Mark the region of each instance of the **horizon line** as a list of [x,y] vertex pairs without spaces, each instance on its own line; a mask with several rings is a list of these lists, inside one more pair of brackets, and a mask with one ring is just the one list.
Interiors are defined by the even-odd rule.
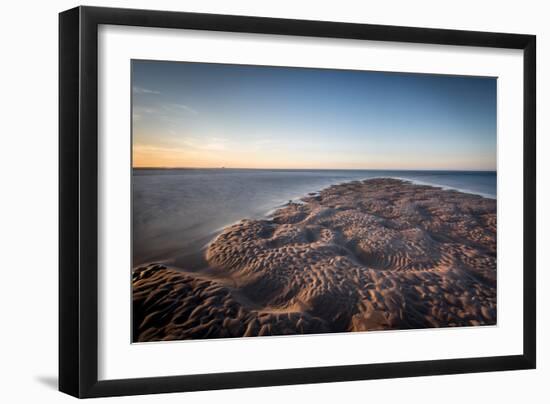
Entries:
[[152,170],[156,169],[163,170],[177,169],[184,170],[201,170],[199,169],[208,170],[265,170],[302,170],[333,171],[349,171],[353,170],[358,171],[450,171],[473,172],[496,172],[498,169],[456,169],[434,168],[408,168],[404,169],[400,168],[298,168],[294,167],[284,168],[262,168],[240,167],[227,167],[223,166],[209,167],[200,167],[178,166],[171,167],[169,166],[132,166],[131,169],[146,170]]

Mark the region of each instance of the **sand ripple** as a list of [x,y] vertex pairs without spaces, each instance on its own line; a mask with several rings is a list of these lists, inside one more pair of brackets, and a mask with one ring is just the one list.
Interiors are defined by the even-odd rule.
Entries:
[[225,229],[209,246],[206,255],[210,269],[199,274],[156,265],[139,268],[134,271],[134,337],[139,341],[376,330],[496,324],[496,201],[472,195],[390,179],[374,179],[332,186],[315,195],[304,198],[302,203],[291,203],[276,211],[270,220],[244,220]]

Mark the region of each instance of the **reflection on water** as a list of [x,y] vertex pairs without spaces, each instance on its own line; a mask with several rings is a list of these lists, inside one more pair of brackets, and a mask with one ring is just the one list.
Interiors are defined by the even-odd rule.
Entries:
[[190,270],[203,265],[202,248],[224,227],[245,218],[261,218],[266,216],[269,212],[291,200],[295,200],[311,192],[315,192],[332,184],[377,177],[393,177],[475,193],[488,197],[496,197],[496,172],[418,171],[340,170],[253,170],[231,169],[133,169],[133,266],[152,261],[167,261]]

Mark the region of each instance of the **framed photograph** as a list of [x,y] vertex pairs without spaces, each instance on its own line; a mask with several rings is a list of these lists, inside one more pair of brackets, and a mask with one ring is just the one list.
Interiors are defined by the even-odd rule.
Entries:
[[77,398],[479,372],[536,368],[535,211],[535,36],[526,35],[174,12],[80,7],[60,13],[60,256],[59,389]]

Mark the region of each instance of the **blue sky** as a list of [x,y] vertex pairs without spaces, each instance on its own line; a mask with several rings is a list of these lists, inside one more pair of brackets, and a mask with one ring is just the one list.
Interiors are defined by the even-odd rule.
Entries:
[[133,122],[133,166],[182,167],[290,168],[362,169],[421,169],[494,170],[496,166],[496,78],[489,78],[316,69],[150,61],[132,61]]

